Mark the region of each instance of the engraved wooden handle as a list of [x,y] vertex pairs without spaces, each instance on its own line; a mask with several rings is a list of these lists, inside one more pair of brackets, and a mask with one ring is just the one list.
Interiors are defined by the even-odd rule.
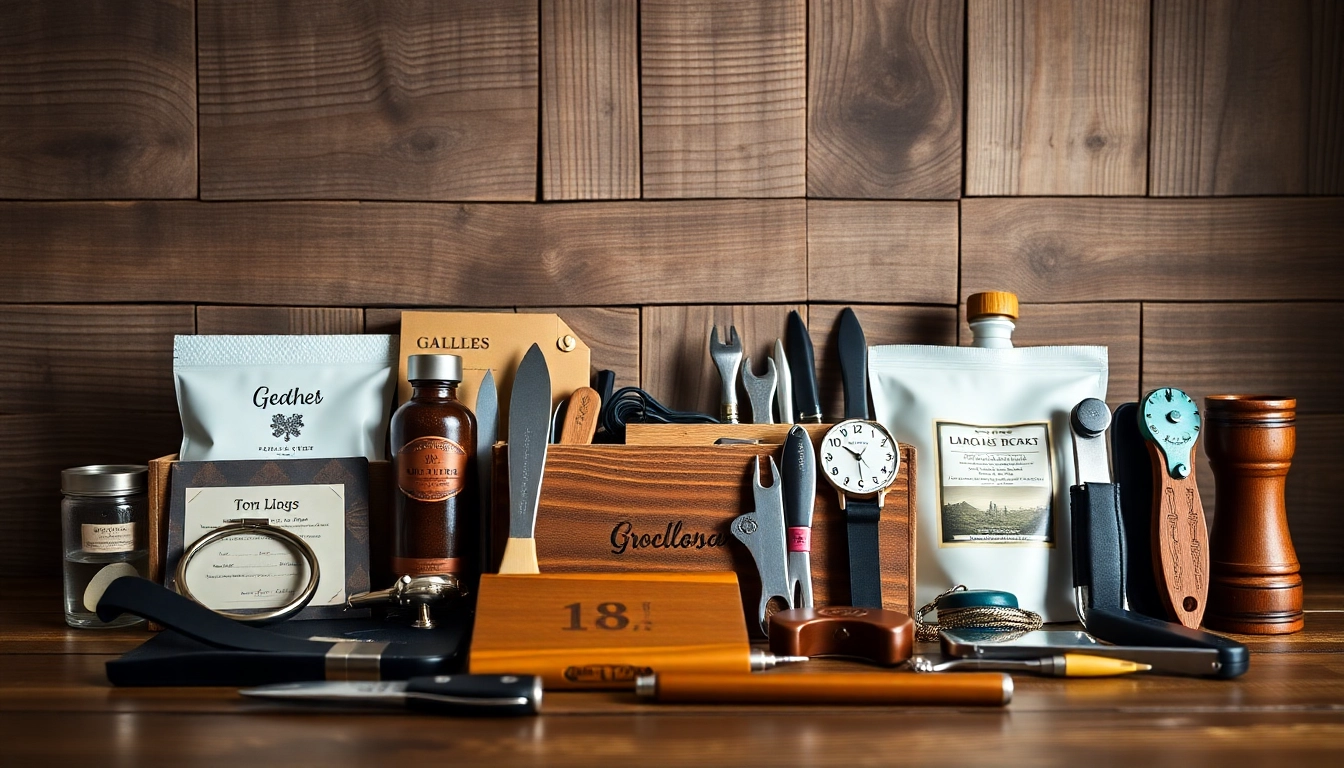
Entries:
[[562,444],[577,444],[586,445],[591,443],[596,430],[601,402],[600,395],[592,387],[581,387],[576,389],[568,400],[558,442]]
[[[1147,444],[1154,473],[1153,531],[1154,569],[1159,593],[1170,617],[1192,629],[1199,629],[1206,606],[1210,566],[1208,534],[1192,461],[1190,474],[1183,479],[1173,478],[1167,468],[1167,460],[1156,443],[1150,440]],[[1190,457],[1195,457],[1196,446],[1193,440],[1190,446]]]

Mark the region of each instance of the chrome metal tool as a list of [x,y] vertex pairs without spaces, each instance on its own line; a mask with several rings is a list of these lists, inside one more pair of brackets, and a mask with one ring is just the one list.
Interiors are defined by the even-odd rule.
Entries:
[[777,373],[776,400],[780,424],[794,424],[794,417],[791,369],[785,351],[782,339],[777,339],[774,348],[774,360]]
[[411,626],[419,629],[431,629],[435,626],[430,607],[436,603],[463,595],[462,586],[456,576],[448,575],[401,576],[390,588],[351,595],[347,598],[346,609],[388,604],[406,607],[415,606],[418,616]]
[[779,600],[783,609],[793,608],[788,576],[783,491],[779,471],[772,457],[766,457],[771,471],[771,486],[765,487],[760,484],[761,461],[758,455],[752,463],[752,485],[755,511],[740,515],[732,521],[730,529],[734,537],[747,548],[756,564],[761,584],[758,618],[762,632],[768,634],[769,606],[772,600]]
[[741,371],[743,386],[748,395],[751,408],[752,423],[761,424],[774,424],[772,410],[775,397],[778,373],[773,359],[767,358],[767,371],[763,376],[757,377],[752,370],[751,359],[747,356],[742,364]]
[[740,420],[736,388],[736,384],[743,357],[743,347],[734,326],[729,326],[727,343],[721,343],[719,339],[717,325],[711,331],[709,342],[709,354],[719,371],[722,383],[721,408],[721,420],[725,423],[737,424]]

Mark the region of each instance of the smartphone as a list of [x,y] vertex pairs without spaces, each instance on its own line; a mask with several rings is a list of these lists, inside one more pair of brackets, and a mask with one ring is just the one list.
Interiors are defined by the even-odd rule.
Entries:
[[1245,664],[1239,670],[1226,665],[1218,648],[1121,646],[1104,643],[1085,631],[1071,630],[1040,630],[1017,635],[1000,631],[977,629],[947,629],[940,633],[943,653],[948,657],[991,659],[1030,659],[1072,652],[1128,660],[1152,665],[1154,672],[1205,677],[1234,677],[1245,671]]

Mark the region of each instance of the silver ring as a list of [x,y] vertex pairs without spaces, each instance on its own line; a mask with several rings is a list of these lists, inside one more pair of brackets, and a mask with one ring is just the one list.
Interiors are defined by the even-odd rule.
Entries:
[[280,540],[298,551],[310,567],[310,576],[307,585],[291,602],[277,608],[255,613],[241,613],[212,609],[215,613],[242,622],[259,624],[287,619],[305,608],[315,595],[321,577],[317,555],[309,544],[293,532],[271,525],[268,519],[246,519],[232,521],[203,535],[184,550],[176,571],[176,585],[180,594],[198,603],[204,604],[192,594],[186,579],[186,572],[190,561],[203,547],[220,539],[244,533],[258,534]]

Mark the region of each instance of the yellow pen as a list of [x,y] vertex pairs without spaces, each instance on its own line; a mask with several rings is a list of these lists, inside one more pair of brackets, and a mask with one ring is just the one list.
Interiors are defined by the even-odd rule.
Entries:
[[909,665],[916,672],[977,671],[994,671],[1023,672],[1056,677],[1093,677],[1114,676],[1150,670],[1152,665],[1126,660],[1076,653],[1068,653],[1034,659],[1014,660],[992,659],[954,659],[937,663],[923,657],[913,657]]

